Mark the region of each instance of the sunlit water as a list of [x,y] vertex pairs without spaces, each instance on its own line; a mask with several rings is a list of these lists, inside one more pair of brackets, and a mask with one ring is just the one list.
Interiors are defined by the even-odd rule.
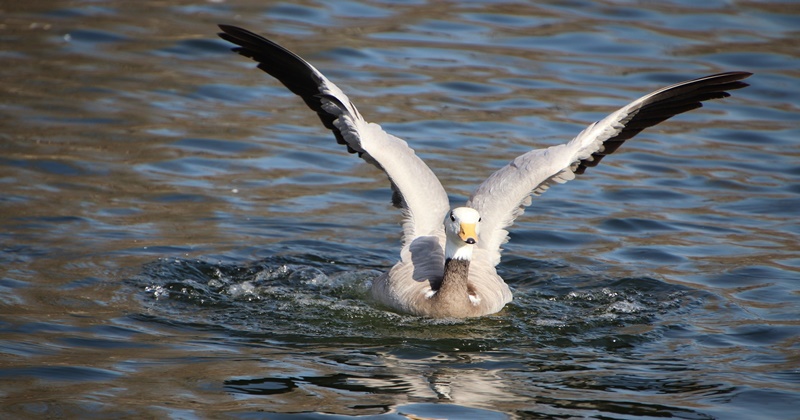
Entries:
[[[358,2],[170,1],[154,2],[26,1],[3,7],[0,22],[2,70],[0,112],[0,221],[0,418],[330,418],[336,416],[463,418],[796,418],[800,410],[800,131],[798,127],[800,6],[789,2],[573,2],[536,5],[525,2]],[[750,87],[646,131],[584,175],[539,197],[514,227],[499,270],[514,291],[514,301],[499,314],[471,320],[430,320],[390,313],[367,299],[369,283],[396,259],[399,248],[399,213],[389,205],[388,183],[380,172],[343,151],[299,100],[216,37],[216,23],[238,24],[269,36],[307,58],[347,92],[366,117],[408,141],[436,172],[457,204],[491,172],[528,149],[566,142],[586,125],[635,98],[667,84],[719,71],[751,70]]]

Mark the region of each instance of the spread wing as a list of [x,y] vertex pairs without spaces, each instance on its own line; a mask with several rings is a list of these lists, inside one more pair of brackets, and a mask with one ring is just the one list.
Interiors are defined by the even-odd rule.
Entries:
[[584,172],[586,168],[596,166],[604,156],[612,153],[626,141],[646,128],[653,126],[678,114],[701,107],[703,101],[727,97],[729,90],[739,89],[749,85],[740,81],[750,76],[748,72],[727,72],[703,77],[675,84],[658,90],[642,97],[589,126],[568,143],[543,149],[534,150],[520,156],[493,174],[477,188],[466,204],[480,211],[482,218],[480,247],[493,253],[493,264],[500,262],[500,246],[507,241],[507,229],[531,202],[531,195],[540,195],[555,183],[563,183]]
[[318,114],[324,126],[333,131],[338,143],[345,145],[350,153],[356,153],[364,160],[383,170],[390,180],[393,191],[393,204],[402,209],[405,217],[403,224],[403,243],[410,243],[415,237],[432,234],[442,227],[443,220],[449,209],[449,200],[438,179],[430,169],[403,140],[385,132],[379,125],[367,122],[346,95],[308,62],[285,48],[263,37],[241,28],[227,25],[219,25],[223,32],[218,35],[237,46],[231,50],[258,62],[258,67],[283,83],[288,89],[302,98],[309,107]]

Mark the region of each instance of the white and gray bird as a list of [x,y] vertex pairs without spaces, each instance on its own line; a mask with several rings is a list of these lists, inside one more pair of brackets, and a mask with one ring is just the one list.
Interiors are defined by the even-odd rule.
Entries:
[[323,123],[348,150],[385,172],[393,190],[393,204],[402,210],[403,245],[398,263],[372,283],[371,294],[375,300],[396,311],[433,318],[483,316],[500,311],[512,298],[511,290],[495,270],[500,261],[501,245],[509,239],[507,230],[530,203],[532,195],[539,195],[554,184],[569,181],[641,131],[673,116],[702,106],[702,101],[730,96],[727,91],[749,86],[741,80],[751,76],[749,72],[730,72],[711,75],[679,83],[659,89],[632,102],[599,121],[591,124],[568,143],[527,152],[494,173],[476,189],[463,207],[451,208],[447,194],[434,173],[403,140],[384,131],[379,125],[366,121],[343,91],[302,58],[278,44],[244,29],[221,24],[220,37],[237,45],[233,51],[258,62],[258,68],[276,78],[318,114]]

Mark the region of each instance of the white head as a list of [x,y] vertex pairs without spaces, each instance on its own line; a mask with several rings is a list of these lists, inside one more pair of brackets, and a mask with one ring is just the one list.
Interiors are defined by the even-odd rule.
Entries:
[[447,240],[445,253],[447,258],[464,259],[471,259],[473,245],[478,243],[480,223],[480,215],[477,210],[466,207],[459,207],[451,210],[445,218],[444,224]]

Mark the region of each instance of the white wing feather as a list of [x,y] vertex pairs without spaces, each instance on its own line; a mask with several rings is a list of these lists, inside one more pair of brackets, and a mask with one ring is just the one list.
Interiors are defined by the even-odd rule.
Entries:
[[258,62],[258,67],[277,79],[293,92],[301,97],[311,109],[317,112],[324,125],[333,131],[338,142],[347,146],[348,150],[384,171],[391,181],[393,192],[393,204],[402,209],[405,217],[403,224],[403,243],[410,243],[415,237],[431,235],[442,228],[442,222],[449,209],[449,201],[444,189],[435,175],[430,169],[403,140],[387,133],[377,124],[367,122],[361,115],[344,92],[310,64],[294,53],[267,39],[244,29],[227,25],[220,25],[222,38],[240,46],[232,50]]
[[479,246],[491,253],[491,260],[496,266],[500,261],[500,246],[508,240],[507,229],[531,202],[531,195],[540,195],[555,183],[563,183],[575,178],[575,174],[597,164],[602,157],[613,152],[626,140],[634,136],[644,129],[659,123],[673,116],[702,106],[702,101],[729,96],[726,90],[738,89],[748,85],[739,81],[752,74],[744,72],[730,72],[712,75],[679,83],[657,90],[634,101],[601,120],[590,125],[568,143],[528,152],[520,156],[493,174],[477,188],[468,201],[467,206],[475,208],[482,215],[481,235]]

